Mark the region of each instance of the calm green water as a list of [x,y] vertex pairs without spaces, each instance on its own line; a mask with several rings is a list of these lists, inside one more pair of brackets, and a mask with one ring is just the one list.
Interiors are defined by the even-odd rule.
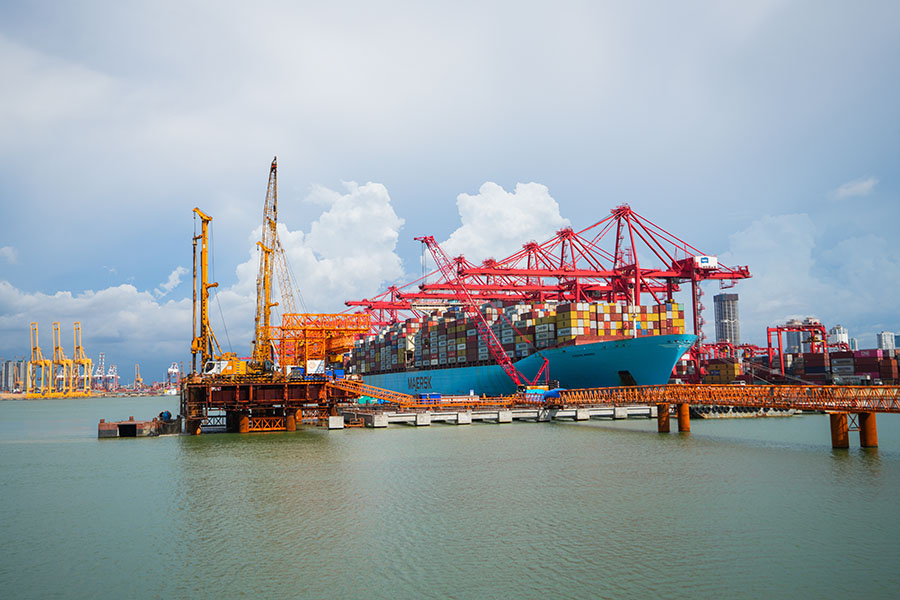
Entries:
[[900,585],[897,562],[900,557],[900,419],[879,415],[879,450],[861,450],[855,433],[850,451],[832,451],[826,416],[763,420],[694,421],[691,435],[657,435],[654,421],[645,420],[390,428],[386,430],[300,431],[296,433],[96,440],[97,419],[148,418],[167,408],[177,413],[177,398],[0,401],[0,521],[3,549],[0,561],[0,596],[7,598],[613,598],[894,598]]

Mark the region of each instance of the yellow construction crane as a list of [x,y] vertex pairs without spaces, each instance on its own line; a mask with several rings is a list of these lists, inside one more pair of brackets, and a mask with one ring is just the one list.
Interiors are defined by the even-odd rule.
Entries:
[[135,364],[135,373],[133,389],[137,390],[143,388],[143,381],[140,375],[139,364]]
[[51,387],[55,395],[65,396],[69,396],[73,390],[74,370],[74,364],[72,360],[67,358],[63,350],[61,343],[61,331],[59,322],[53,322],[54,353],[51,370],[52,378]]
[[[209,290],[218,286],[216,282],[208,283],[208,227],[213,218],[203,213],[198,207],[193,211],[201,220],[201,234],[193,236],[193,280],[194,284],[193,299],[193,338],[191,347],[192,357],[192,372],[197,373],[197,359],[199,354],[202,373],[230,375],[247,374],[246,362],[238,359],[234,353],[223,353],[209,322]],[[197,241],[201,242],[199,269],[197,257]],[[200,284],[196,284],[199,270]],[[198,308],[198,288],[199,290],[199,311]]]
[[278,276],[283,308],[282,314],[296,314],[293,288],[291,283],[284,250],[277,233],[277,156],[271,163],[266,196],[264,207],[261,240],[258,244],[260,251],[260,257],[257,281],[257,306],[252,354],[252,365],[256,370],[269,371],[273,369],[275,355],[273,345],[271,319],[271,309],[280,304],[273,301],[272,290],[272,277],[273,267]]
[[[201,367],[214,356],[213,348],[219,349],[217,340],[209,324],[208,303],[209,289],[217,287],[218,283],[208,283],[208,225],[213,219],[195,207],[193,212],[201,219],[201,234],[193,236],[194,268],[193,272],[194,290],[194,302],[192,356],[192,368],[195,373],[197,369],[197,355],[200,355]],[[201,240],[200,263],[199,267],[200,281],[200,289],[199,315],[197,309],[197,277],[198,273],[197,252],[197,240]],[[199,318],[199,335],[198,332],[198,316]]]
[[74,384],[73,389],[80,395],[87,395],[91,394],[92,361],[86,354],[82,345],[81,326],[81,322],[74,322],[73,327],[73,343],[74,341],[73,362],[74,367],[73,380]]
[[[27,365],[26,378],[26,396],[31,398],[45,396],[50,393],[52,370],[51,361],[43,357],[39,344],[39,337],[38,324],[35,322],[31,322],[31,342],[32,348],[31,359]],[[40,379],[38,382],[37,370],[40,369]]]

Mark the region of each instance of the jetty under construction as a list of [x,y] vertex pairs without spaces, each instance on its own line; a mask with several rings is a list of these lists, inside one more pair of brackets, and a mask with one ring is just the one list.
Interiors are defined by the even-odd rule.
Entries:
[[[302,424],[318,424],[334,429],[356,426],[385,427],[394,422],[411,424],[534,421],[634,417],[655,418],[658,432],[668,433],[673,415],[681,433],[689,433],[691,406],[745,407],[759,411],[827,411],[830,415],[832,446],[848,448],[850,431],[859,430],[861,447],[877,447],[876,413],[900,412],[900,386],[757,385],[665,384],[684,353],[699,379],[702,360],[733,360],[737,349],[702,343],[701,281],[714,279],[729,285],[750,275],[748,267],[729,268],[624,206],[616,207],[609,217],[578,233],[566,228],[545,244],[530,243],[510,259],[473,265],[462,257],[450,258],[431,237],[419,238],[433,255],[440,279],[411,291],[394,287],[373,300],[347,302],[358,313],[297,313],[294,300],[294,283],[277,231],[277,160],[271,161],[260,238],[254,335],[249,357],[223,352],[209,322],[209,295],[218,284],[209,280],[209,228],[213,218],[195,207],[200,229],[193,237],[194,314],[191,373],[181,381],[181,410],[187,434],[223,429],[231,432],[292,431]],[[684,283],[691,284],[693,335],[686,333],[684,311],[672,298]],[[586,368],[594,379],[578,379],[552,362],[596,356]],[[634,349],[664,347],[647,369]],[[432,387],[460,381],[464,374],[469,393]],[[599,243],[607,234],[615,241],[612,250],[602,250]],[[488,375],[493,386],[494,394],[476,388]],[[653,256],[658,265],[640,265],[637,257]],[[641,294],[653,299],[652,307],[641,306]],[[610,368],[613,355],[628,357]],[[770,341],[768,370],[775,364]],[[276,301],[273,279],[281,290]],[[570,385],[575,380],[599,383]],[[427,380],[428,390],[418,389]]]

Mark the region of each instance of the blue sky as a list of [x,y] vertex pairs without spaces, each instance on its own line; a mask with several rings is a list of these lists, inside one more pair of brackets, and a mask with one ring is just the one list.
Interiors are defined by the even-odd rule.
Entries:
[[[900,53],[900,6],[893,2],[573,2],[337,3],[277,2],[38,2],[0,4],[0,223],[0,357],[27,354],[29,321],[39,321],[47,354],[52,322],[82,320],[85,348],[92,358],[102,351],[129,378],[137,361],[146,380],[162,379],[170,362],[189,359],[191,209],[196,205],[214,217],[215,273],[221,289],[212,324],[238,353],[247,348],[253,321],[254,247],[271,156],[279,155],[280,218],[293,267],[309,311],[338,310],[346,298],[372,296],[386,284],[420,272],[418,235],[432,235],[473,258],[510,253],[523,241],[546,239],[557,225],[588,226],[621,202],[727,263],[748,265],[755,277],[740,284],[743,338],[764,344],[765,326],[793,316],[817,315],[829,326],[841,322],[868,348],[880,330],[899,331],[900,266],[897,253]],[[710,320],[714,284],[706,287]]]

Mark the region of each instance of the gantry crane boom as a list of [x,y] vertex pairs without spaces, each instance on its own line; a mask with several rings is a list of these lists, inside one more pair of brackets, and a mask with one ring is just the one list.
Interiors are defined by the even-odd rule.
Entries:
[[[471,319],[475,322],[480,338],[484,341],[496,362],[500,365],[517,386],[536,383],[542,374],[546,374],[549,362],[545,357],[542,366],[536,375],[533,381],[529,381],[523,374],[518,371],[504,348],[482,313],[479,305],[469,292],[467,286],[459,279],[459,285],[455,287],[457,299]],[[435,240],[432,236],[414,238],[422,242],[429,250],[446,280],[458,279],[458,275],[454,275],[453,262]]]

